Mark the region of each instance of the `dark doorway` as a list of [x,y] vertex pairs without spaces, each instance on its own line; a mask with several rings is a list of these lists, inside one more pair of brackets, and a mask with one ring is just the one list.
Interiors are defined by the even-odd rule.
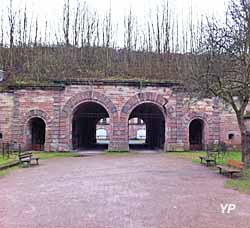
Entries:
[[165,139],[165,119],[163,114],[159,107],[155,104],[151,103],[144,103],[142,104],[137,106],[131,113],[129,117],[129,121],[130,119],[137,118],[143,121],[141,122],[146,125],[145,143],[141,144],[134,144],[134,143],[130,141],[129,145],[130,149],[134,149],[135,150],[140,149],[144,150],[147,149],[151,150],[164,149]]
[[102,150],[107,149],[108,145],[108,141],[107,143],[99,143],[98,144],[96,135],[97,125],[101,119],[105,118],[109,118],[108,112],[106,110],[103,106],[95,102],[87,102],[78,106],[75,111],[73,116],[72,125],[72,143],[73,149],[82,150],[91,149],[100,149]]
[[190,150],[202,150],[203,148],[203,144],[204,136],[203,138],[204,126],[204,122],[200,119],[195,119],[190,123],[189,130],[189,136]]
[[45,139],[46,129],[46,125],[43,119],[36,117],[31,119],[30,119],[29,123],[30,135],[31,136],[30,139],[31,150],[39,151],[43,151],[44,149]]

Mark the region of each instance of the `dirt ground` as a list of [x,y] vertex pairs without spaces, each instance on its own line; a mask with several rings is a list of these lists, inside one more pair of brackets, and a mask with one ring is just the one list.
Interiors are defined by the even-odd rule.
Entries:
[[[38,167],[19,169],[4,177],[0,177],[0,228],[7,228],[121,228],[229,228],[250,228],[250,196],[223,187],[227,178],[199,164],[193,164],[189,161],[174,158],[164,154],[132,154],[130,155],[100,155],[81,157],[52,159],[44,161]],[[227,213],[222,213],[221,204],[236,204],[236,209]]]

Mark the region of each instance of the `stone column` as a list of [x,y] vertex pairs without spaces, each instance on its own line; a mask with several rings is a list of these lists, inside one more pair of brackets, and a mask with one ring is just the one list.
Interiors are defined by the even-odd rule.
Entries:
[[129,137],[128,133],[129,133],[128,129],[128,125],[126,119],[127,118],[121,118],[119,119],[117,115],[113,117],[113,121],[111,124],[111,132],[112,132],[110,140],[109,149],[111,151],[128,151],[129,149],[129,140],[128,142]]

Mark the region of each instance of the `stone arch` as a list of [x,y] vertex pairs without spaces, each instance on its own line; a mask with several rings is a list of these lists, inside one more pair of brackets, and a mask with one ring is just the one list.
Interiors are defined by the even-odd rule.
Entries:
[[96,103],[100,105],[106,110],[109,115],[110,121],[110,132],[111,132],[110,136],[112,140],[113,124],[113,122],[118,119],[118,114],[116,106],[114,104],[108,97],[101,93],[94,91],[85,91],[87,92],[82,92],[75,95],[68,100],[62,109],[61,116],[61,132],[65,132],[61,134],[60,139],[61,145],[63,150],[71,150],[72,148],[72,121],[74,110],[80,105],[85,103],[90,102]]
[[40,119],[44,122],[45,126],[45,142],[43,150],[47,148],[48,148],[49,141],[50,137],[49,130],[47,129],[51,128],[49,126],[51,122],[51,120],[49,116],[45,111],[37,109],[33,110],[31,110],[28,112],[24,114],[23,118],[22,129],[22,133],[24,136],[24,142],[23,142],[25,149],[30,149],[28,144],[29,140],[28,137],[29,139],[30,130],[28,125],[31,120],[36,118]]
[[167,110],[166,106],[168,102],[168,100],[161,95],[153,92],[146,92],[142,93],[139,93],[131,97],[125,104],[121,109],[120,120],[123,124],[124,128],[124,132],[127,137],[129,133],[128,125],[130,116],[134,109],[141,105],[146,104],[151,104],[157,106],[157,107],[163,115],[165,124],[164,127],[164,132],[165,142],[163,147],[164,151],[167,147],[166,148],[167,142]]
[[122,108],[121,111],[121,118],[126,118],[128,119],[130,114],[136,106],[137,106],[143,103],[150,103],[150,102],[155,104],[160,108],[164,115],[166,115],[167,112],[166,107],[165,107],[168,102],[168,100],[161,95],[151,92],[145,92],[143,93],[139,93],[131,97],[125,104]]
[[190,124],[195,120],[201,120],[204,125],[203,128],[203,141],[204,145],[202,149],[207,149],[207,145],[209,144],[210,140],[210,126],[212,125],[212,121],[208,114],[207,113],[195,112],[189,112],[191,113],[187,113],[184,118],[184,127],[185,131],[184,136],[185,134],[185,139],[186,149],[190,149],[190,145],[189,140],[190,137],[189,132]]
[[79,104],[90,101],[95,102],[100,104],[106,109],[110,116],[110,118],[114,116],[117,112],[117,108],[109,98],[103,94],[95,91],[85,91],[87,92],[82,92],[75,95],[68,100],[64,106],[62,110],[62,113],[63,117],[67,117],[71,115],[73,111]]
[[48,114],[45,111],[37,109],[33,109],[35,110],[30,110],[30,111],[24,114],[24,119],[23,117],[24,123],[25,123],[29,121],[29,119],[36,117],[43,119],[47,125],[50,121],[50,118]]

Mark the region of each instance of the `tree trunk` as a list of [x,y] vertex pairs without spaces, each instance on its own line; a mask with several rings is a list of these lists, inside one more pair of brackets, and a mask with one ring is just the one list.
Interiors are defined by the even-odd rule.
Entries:
[[241,137],[241,142],[242,158],[242,162],[244,162],[246,167],[250,167],[250,132],[248,131],[247,130],[244,120],[242,116],[237,115],[238,124],[240,129]]

